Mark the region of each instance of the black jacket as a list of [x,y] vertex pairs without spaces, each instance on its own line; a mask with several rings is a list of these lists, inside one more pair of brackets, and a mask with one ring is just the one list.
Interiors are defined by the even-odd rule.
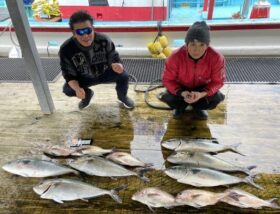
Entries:
[[118,53],[115,49],[114,43],[110,39],[109,37],[103,34],[94,32],[94,40],[92,46],[88,47],[84,47],[80,45],[76,39],[72,37],[67,40],[61,45],[59,53],[60,60],[60,64],[63,76],[68,83],[71,80],[76,80],[78,81],[86,78],[93,79],[97,78],[106,71],[107,68],[111,66],[112,63],[117,63],[121,62],[121,60]]

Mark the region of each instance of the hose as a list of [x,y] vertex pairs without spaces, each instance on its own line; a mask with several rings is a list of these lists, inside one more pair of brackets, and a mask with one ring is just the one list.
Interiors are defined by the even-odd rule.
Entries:
[[[149,102],[148,97],[149,97],[149,93],[154,90],[160,88],[164,88],[164,85],[163,87],[162,83],[156,85],[153,83],[157,82],[161,82],[161,79],[156,79],[150,82],[148,87],[144,90],[138,89],[137,90],[138,82],[137,78],[133,75],[129,74],[129,77],[134,80],[135,84],[134,85],[134,90],[135,92],[144,93],[144,100],[147,105],[152,108],[163,110],[171,110],[171,108],[153,104]],[[159,94],[158,93],[157,97],[160,101],[159,97]]]

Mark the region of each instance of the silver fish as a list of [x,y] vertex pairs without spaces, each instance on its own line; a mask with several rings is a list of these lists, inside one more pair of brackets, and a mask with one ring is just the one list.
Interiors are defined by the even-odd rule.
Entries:
[[235,153],[237,153],[244,156],[241,152],[237,150],[237,147],[241,144],[232,145],[228,146],[219,144],[215,141],[207,139],[187,139],[189,140],[181,139],[171,139],[166,141],[162,142],[162,146],[167,149],[178,151],[198,152],[215,153],[217,153],[227,151],[231,151]]
[[44,149],[43,151],[45,154],[57,157],[65,157],[69,156],[73,153],[74,153],[76,149],[74,148],[72,148],[64,146],[56,145],[52,145],[54,146],[50,146]]
[[65,201],[71,201],[80,199],[84,200],[97,197],[104,195],[108,195],[112,197],[117,203],[122,203],[122,201],[119,197],[117,193],[121,190],[125,188],[125,186],[111,190],[107,190],[99,188],[89,184],[75,180],[67,179],[53,179],[51,180],[47,180],[36,186],[32,189],[42,198],[47,199],[51,199],[59,203],[63,203]]
[[236,206],[242,208],[249,208],[260,209],[264,207],[268,207],[278,209],[280,209],[280,207],[277,203],[277,198],[272,199],[268,200],[264,200],[257,197],[251,194],[240,189],[234,188],[235,189],[230,189],[226,191],[228,193],[226,197],[225,197],[220,200],[231,205]]
[[178,152],[171,154],[167,159],[169,162],[177,164],[187,164],[191,165],[195,167],[202,167],[229,172],[239,171],[247,174],[250,175],[250,170],[256,167],[257,166],[250,166],[246,168],[244,167],[240,167],[232,164],[215,156],[211,155],[207,153],[195,152],[196,153],[190,152]]
[[133,176],[137,176],[141,178],[141,179],[145,181],[149,181],[150,180],[143,175],[144,171],[147,171],[151,169],[139,169],[139,173],[132,171],[131,171],[113,162],[98,156],[92,156],[90,157],[86,157],[77,159],[70,162],[69,161],[69,165],[73,168],[83,172],[89,175],[92,175],[104,177],[118,177]]
[[180,205],[175,201],[175,197],[168,193],[163,191],[156,187],[148,187],[150,188],[145,188],[133,194],[132,199],[133,200],[140,202],[147,205],[151,211],[155,211],[151,208],[158,208],[162,207],[169,208]]
[[108,159],[114,162],[122,165],[131,166],[138,166],[143,167],[152,166],[149,164],[147,164],[141,161],[134,157],[130,154],[125,152],[114,152],[106,156],[106,159]]
[[176,202],[180,204],[185,205],[191,206],[197,208],[203,207],[211,205],[215,205],[217,203],[228,194],[226,193],[217,193],[204,190],[194,189],[187,189],[189,190],[185,190],[177,194],[176,198]]
[[96,146],[83,146],[80,148],[81,147],[77,148],[77,149],[75,154],[73,154],[74,156],[91,155],[101,156],[106,154],[114,152],[115,151],[114,147],[113,149],[104,149],[100,147]]
[[104,149],[100,147],[96,146],[83,146],[75,148],[63,146],[55,145],[53,146],[47,147],[43,152],[48,155],[54,156],[57,157],[77,156],[91,155],[95,155],[99,156],[110,153],[114,151],[114,149]]
[[71,169],[65,166],[59,164],[44,160],[34,159],[17,159],[19,160],[14,160],[7,163],[2,167],[5,171],[18,175],[25,177],[42,177],[57,176],[70,173],[79,174],[76,170]]
[[259,186],[260,185],[255,184],[252,178],[249,176],[245,178],[241,178],[234,176],[218,171],[210,169],[204,168],[193,167],[185,165],[181,165],[183,166],[174,166],[169,168],[164,171],[170,177],[175,179],[180,183],[188,184],[193,186],[200,187],[211,187],[223,185],[228,185],[232,184],[241,183],[241,182],[250,184],[257,188],[263,189]]

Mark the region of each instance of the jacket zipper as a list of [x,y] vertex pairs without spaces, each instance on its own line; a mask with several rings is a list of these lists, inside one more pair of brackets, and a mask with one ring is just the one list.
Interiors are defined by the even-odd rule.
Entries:
[[194,66],[193,77],[193,89],[195,86],[195,77],[197,64],[198,63],[194,62]]

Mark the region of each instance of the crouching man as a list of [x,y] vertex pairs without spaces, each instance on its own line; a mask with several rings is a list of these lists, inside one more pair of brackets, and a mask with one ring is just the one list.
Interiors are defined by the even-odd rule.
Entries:
[[85,11],[79,11],[72,14],[69,21],[70,28],[72,32],[72,36],[64,42],[60,48],[59,54],[62,73],[66,81],[63,87],[63,92],[68,96],[75,96],[81,100],[79,103],[79,109],[82,109],[88,106],[94,94],[94,92],[88,87],[102,83],[115,82],[118,101],[124,105],[128,109],[134,108],[134,102],[127,96],[129,77],[128,73],[124,69],[119,55],[115,48],[114,44],[109,37],[104,34],[98,33],[94,31],[92,16]]

